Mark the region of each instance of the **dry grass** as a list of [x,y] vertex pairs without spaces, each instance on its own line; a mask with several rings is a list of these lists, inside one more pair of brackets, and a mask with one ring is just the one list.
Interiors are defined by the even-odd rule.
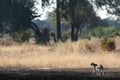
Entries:
[[[100,64],[102,64],[107,68],[120,68],[120,62],[119,64],[120,58],[120,41],[120,37],[117,37],[115,40],[117,47],[116,51],[111,52],[107,52],[101,51],[101,49],[99,47],[100,39],[91,38],[93,39],[91,40],[81,40],[77,42],[72,43],[69,41],[66,43],[62,43],[60,42],[51,46],[44,46],[29,44],[18,45],[4,46],[0,46],[0,67],[3,68],[25,68],[34,69],[38,69],[45,68],[43,69],[56,68],[88,68],[90,67],[90,63],[93,62]],[[86,48],[86,45],[89,45],[90,49],[90,50]]]

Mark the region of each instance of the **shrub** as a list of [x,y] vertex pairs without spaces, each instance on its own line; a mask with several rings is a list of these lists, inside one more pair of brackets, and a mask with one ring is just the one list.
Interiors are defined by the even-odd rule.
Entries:
[[99,37],[100,38],[105,36],[109,37],[113,37],[120,36],[120,28],[118,28],[113,26],[110,26],[106,27],[97,27],[93,29],[91,29],[88,33],[83,35],[86,39],[86,36],[90,36],[91,38],[91,36],[95,37]]
[[93,51],[92,48],[93,47],[89,44],[86,44],[85,47],[86,52],[87,51],[91,51],[89,52]]
[[111,51],[115,50],[116,46],[114,41],[107,38],[104,38],[101,42],[101,48],[105,51]]
[[29,28],[23,28],[25,29],[21,29],[17,32],[14,32],[12,35],[14,41],[19,42],[26,42],[27,41],[28,42],[32,32],[31,32]]

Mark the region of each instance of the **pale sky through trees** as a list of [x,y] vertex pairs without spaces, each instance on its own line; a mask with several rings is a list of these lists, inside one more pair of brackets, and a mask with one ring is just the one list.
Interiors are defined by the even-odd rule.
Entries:
[[109,17],[113,15],[108,14],[106,10],[97,10],[96,14],[99,16],[100,16],[101,19],[104,19]]
[[[42,9],[41,4],[41,0],[38,0],[38,4],[36,4],[36,6],[38,10],[37,12],[38,14],[42,14],[40,18],[42,20],[47,19],[48,15],[48,13],[53,11],[56,7],[56,4],[51,4],[53,5],[46,7],[48,8]],[[56,3],[56,0],[55,1]]]
[[[55,9],[56,5],[54,4],[52,4],[52,5],[48,7],[43,10],[41,7],[41,3],[40,5],[41,1],[42,0],[38,0],[38,4],[36,4],[37,9],[38,7],[38,12],[37,10],[38,14],[42,14],[40,18],[42,20],[47,19],[48,15],[47,16],[48,13],[53,11]],[[108,15],[106,10],[98,10],[96,9],[97,16],[100,16],[101,19],[103,19],[107,18],[111,16],[109,13]],[[57,0],[55,0],[55,1],[56,1]]]

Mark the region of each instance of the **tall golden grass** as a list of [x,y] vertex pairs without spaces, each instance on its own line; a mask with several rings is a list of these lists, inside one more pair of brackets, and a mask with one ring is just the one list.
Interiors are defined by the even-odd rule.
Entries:
[[37,69],[54,69],[71,68],[88,68],[90,67],[90,63],[93,62],[100,64],[102,64],[107,68],[120,68],[120,62],[119,64],[120,58],[120,41],[120,37],[116,37],[118,38],[115,38],[116,46],[117,47],[115,51],[109,52],[105,52],[101,50],[99,46],[100,44],[100,39],[94,38],[93,38],[90,40],[85,39],[83,40],[79,40],[78,42],[74,42],[68,41],[65,43],[60,42],[56,44],[53,44],[49,46],[36,45],[32,44],[25,44],[19,45],[15,44],[10,46],[0,46],[0,67],[3,68],[20,68]]

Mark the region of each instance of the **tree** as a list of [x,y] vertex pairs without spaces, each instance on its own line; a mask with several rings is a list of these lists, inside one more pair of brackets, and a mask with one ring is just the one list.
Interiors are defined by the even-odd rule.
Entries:
[[97,7],[98,8],[102,8],[102,10],[104,5],[105,9],[109,12],[107,13],[113,14],[117,16],[120,16],[120,6],[119,8],[120,4],[120,0],[91,0]]
[[14,33],[19,32],[22,28],[27,30],[29,28],[33,29],[35,31],[36,35],[39,35],[40,37],[40,32],[38,27],[32,22],[33,19],[39,16],[39,15],[36,14],[36,10],[35,6],[34,8],[35,0],[0,0],[0,23],[1,27],[0,25],[1,36],[6,33],[11,34],[9,35],[14,36]]
[[57,0],[57,4],[56,13],[57,18],[56,16],[57,20],[56,18],[57,22],[57,39],[60,40],[61,38],[61,31],[60,18],[60,0]]
[[[78,39],[78,34],[79,30],[80,30],[84,27],[83,24],[85,24],[89,22],[91,24],[92,28],[97,26],[98,24],[98,20],[101,18],[97,17],[96,16],[96,12],[95,14],[92,4],[88,1],[90,0],[60,0],[60,1],[58,0],[57,3],[58,7],[56,8],[57,14],[57,25],[60,25],[60,21],[62,20],[62,18],[63,18],[71,24],[71,40],[73,41],[77,41]],[[57,30],[58,34],[60,31],[58,30],[60,30],[59,26],[57,26]],[[61,20],[59,19],[61,18]]]
[[[60,18],[62,17],[60,15],[61,11],[60,13],[61,5],[61,0],[56,0],[56,6],[57,4],[56,11],[56,24],[57,28],[56,26],[57,30],[56,28],[57,32],[57,40],[59,41],[61,38],[61,29],[60,20],[61,22]],[[43,7],[53,4],[54,0],[51,1],[51,4],[49,0],[42,0],[43,4],[42,2]]]
[[[67,21],[68,19],[68,21],[71,25],[71,40],[73,41],[77,41],[78,39],[78,34],[79,30],[83,28],[84,27],[83,24],[85,24],[89,22],[90,24],[94,24],[90,21],[92,20],[93,22],[94,19],[97,20],[94,10],[92,4],[88,1],[90,0],[62,0],[61,3],[62,7],[61,5],[61,13],[62,17],[64,17]],[[95,20],[94,22],[97,24]],[[95,23],[94,25],[96,26]]]

